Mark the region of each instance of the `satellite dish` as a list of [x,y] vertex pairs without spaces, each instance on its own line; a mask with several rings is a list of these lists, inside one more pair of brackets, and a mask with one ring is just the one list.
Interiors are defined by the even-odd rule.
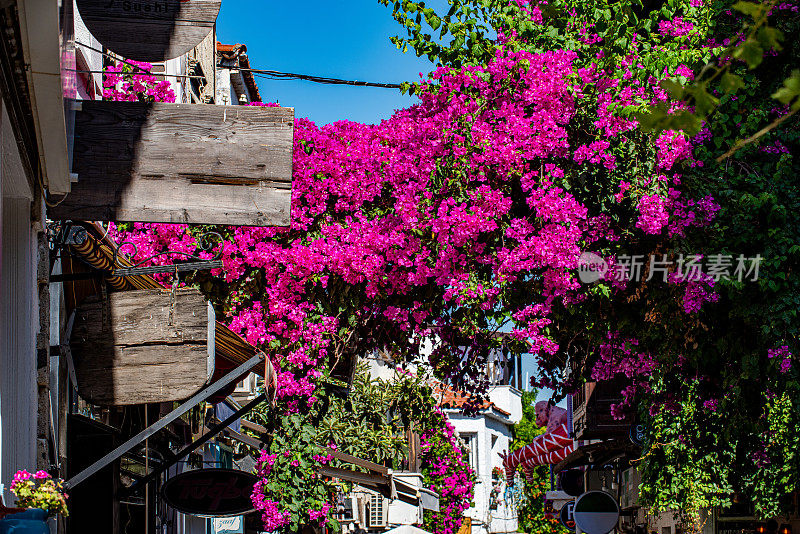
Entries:
[[580,496],[575,502],[573,514],[576,525],[586,534],[607,534],[615,528],[619,519],[619,506],[615,498],[606,492],[600,491],[589,491]]

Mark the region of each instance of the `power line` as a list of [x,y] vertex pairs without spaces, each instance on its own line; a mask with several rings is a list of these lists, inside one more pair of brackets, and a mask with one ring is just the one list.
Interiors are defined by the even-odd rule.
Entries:
[[287,80],[292,79],[308,81],[316,83],[339,85],[344,85],[370,87],[400,89],[401,84],[371,82],[325,77],[294,73],[290,73],[272,70],[240,68],[237,70],[251,72],[254,76],[258,76],[263,79],[282,80]]
[[[263,69],[242,68],[238,67],[223,67],[249,72],[262,79],[279,80],[300,80],[324,84],[398,89],[402,88],[400,84],[371,82],[317,76],[305,74],[293,73]],[[169,76],[176,77],[176,75],[166,75],[163,73],[154,73],[146,70],[124,59],[119,58],[104,51],[76,41],[77,44],[91,50],[110,58],[121,62],[132,67],[141,73],[153,76]],[[177,77],[189,77],[179,75]]]
[[[177,74],[157,73],[144,71],[142,72],[150,75],[165,78],[172,78],[195,79],[206,79],[206,76],[196,75],[185,75]],[[110,72],[106,70],[92,70],[70,69],[65,69],[65,70],[78,73],[93,74],[118,74],[114,72]]]

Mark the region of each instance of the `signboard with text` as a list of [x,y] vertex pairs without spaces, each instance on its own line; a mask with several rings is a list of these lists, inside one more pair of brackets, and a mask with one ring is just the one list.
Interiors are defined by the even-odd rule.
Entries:
[[572,532],[575,532],[576,525],[574,519],[574,509],[575,501],[570,501],[563,506],[560,511],[559,516],[559,522],[566,528]]
[[160,62],[181,56],[200,44],[212,31],[221,6],[221,0],[77,0],[78,11],[87,28],[103,46],[127,59],[149,62]]
[[218,517],[213,519],[213,534],[244,534],[244,516],[233,516],[231,517]]
[[227,517],[241,515],[253,510],[251,495],[257,479],[254,475],[241,471],[229,469],[201,469],[182,473],[168,480],[164,485],[162,491],[163,498],[170,506],[183,513],[207,517]]

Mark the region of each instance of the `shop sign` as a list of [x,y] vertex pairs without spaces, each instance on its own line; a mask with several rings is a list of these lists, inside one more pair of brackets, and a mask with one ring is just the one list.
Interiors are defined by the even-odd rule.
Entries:
[[575,502],[573,513],[574,521],[581,531],[587,534],[607,534],[612,531],[616,527],[619,517],[619,506],[614,497],[607,493],[602,491],[590,491],[580,496]]
[[197,46],[208,36],[213,28],[221,6],[221,0],[77,0],[77,6],[82,20],[94,37],[105,47],[124,58],[147,62],[160,62],[181,56]]
[[629,437],[632,443],[640,447],[643,445],[646,435],[645,433],[646,429],[645,425],[640,423],[635,423],[631,425],[629,433]]
[[565,504],[561,509],[559,515],[559,522],[566,528],[572,532],[576,531],[575,530],[576,526],[574,519],[574,511],[575,501],[570,501]]
[[570,496],[575,497],[581,495],[584,491],[584,475],[583,471],[576,469],[561,471],[559,474],[561,489]]
[[214,518],[213,522],[214,534],[243,534],[244,530],[244,516],[234,516],[232,517],[220,517]]
[[234,225],[239,226],[288,226],[290,219],[294,125],[294,108],[276,107],[101,101],[81,101],[75,120],[75,144],[73,150],[72,172],[76,178],[71,194],[48,210],[48,217],[55,220],[145,222]]
[[170,506],[183,513],[200,516],[211,517],[235,516],[247,513],[253,510],[251,495],[257,479],[254,475],[241,471],[229,469],[201,469],[182,473],[169,479],[164,485],[162,491],[163,498]]

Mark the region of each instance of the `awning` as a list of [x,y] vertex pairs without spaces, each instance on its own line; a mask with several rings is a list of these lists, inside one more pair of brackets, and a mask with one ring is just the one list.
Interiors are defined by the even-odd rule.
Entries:
[[[113,265],[114,256],[117,249],[116,245],[108,236],[106,231],[97,223],[82,223],[87,232],[85,242],[70,244],[70,250],[79,257],[81,261],[62,261],[62,268],[64,275],[83,273],[95,269],[101,272],[111,291],[118,291],[152,289],[167,289],[151,275],[142,274],[120,277],[111,276],[113,269],[133,266],[121,255],[117,255],[118,266]],[[212,382],[228,371],[247,361],[257,353],[257,349],[228,328],[225,324],[217,321],[215,331],[215,343],[217,358],[216,372]],[[87,296],[101,294],[101,288],[96,279],[86,278],[65,283],[65,293],[68,313]],[[265,372],[264,367],[258,367],[252,371],[264,378]],[[227,396],[227,391],[220,398]]]

